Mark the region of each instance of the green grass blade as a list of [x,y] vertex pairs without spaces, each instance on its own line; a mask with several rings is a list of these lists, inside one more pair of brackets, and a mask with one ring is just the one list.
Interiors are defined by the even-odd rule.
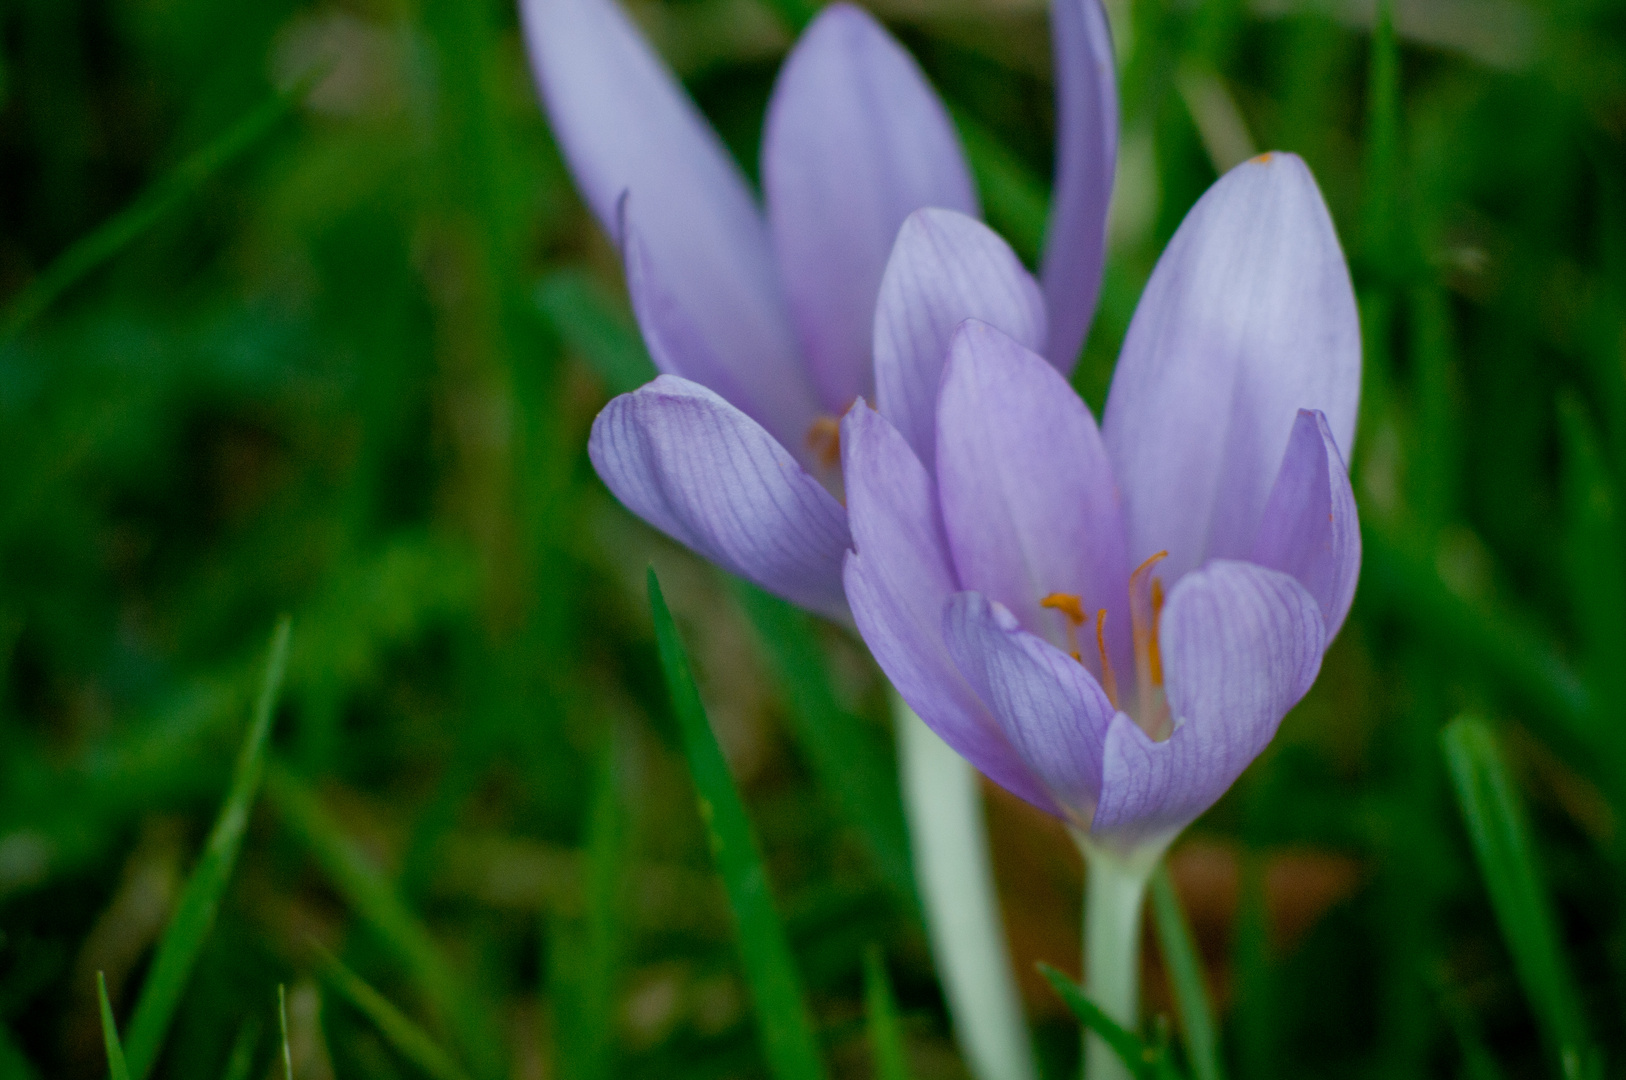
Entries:
[[1047,227],[1049,199],[1048,185],[1038,177],[984,125],[962,108],[950,104],[951,114],[973,173],[989,224],[1002,234],[1019,256],[1032,265],[1036,265],[1043,246]]
[[445,960],[427,929],[406,905],[394,887],[362,854],[304,784],[273,759],[267,769],[267,791],[286,824],[305,844],[340,895],[402,966],[440,1018],[450,1024],[461,1052],[481,1080],[505,1075],[497,1029],[482,1001]]
[[1431,556],[1386,530],[1365,521],[1362,525],[1363,560],[1360,589],[1364,602],[1386,604],[1447,648],[1465,655],[1481,665],[1524,700],[1558,722],[1563,736],[1589,751],[1597,751],[1589,696],[1583,683],[1543,635],[1516,614],[1462,597],[1451,589],[1440,576]]
[[0,1077],[5,1077],[9,1080],[37,1080],[39,1072],[33,1063],[16,1044],[10,1030],[5,1025],[0,1025]]
[[569,347],[581,356],[604,383],[610,394],[627,393],[652,380],[658,373],[635,324],[628,317],[623,305],[583,270],[569,269],[548,274],[534,288],[533,303]]
[[1453,721],[1442,733],[1442,743],[1450,776],[1498,922],[1525,994],[1561,1062],[1590,1060],[1591,1044],[1575,984],[1561,946],[1555,913],[1540,873],[1522,801],[1509,774],[1492,728],[1479,718],[1465,717]]
[[621,898],[625,825],[617,777],[615,744],[612,739],[602,756],[587,828],[584,890],[585,918],[581,923],[561,916],[551,919],[549,958],[550,995],[555,1011],[559,1074],[579,1080],[609,1080],[613,1073],[616,1013],[616,989],[620,970]]
[[1368,104],[1366,149],[1363,170],[1365,189],[1361,217],[1363,254],[1383,273],[1390,276],[1402,269],[1401,239],[1405,235],[1401,206],[1400,152],[1401,116],[1400,57],[1393,19],[1393,0],[1378,0],[1375,23],[1371,37],[1367,100]]
[[292,111],[314,80],[309,77],[254,109],[221,135],[178,164],[172,171],[149,186],[126,208],[70,246],[14,297],[0,318],[0,342],[11,340],[63,293],[181,205],[210,178],[252,148]]
[[825,1075],[787,937],[773,905],[763,862],[742,800],[711,729],[674,624],[652,567],[648,573],[648,588],[661,662],[716,863],[724,882],[739,934],[742,960],[757,1013],[758,1026],[771,1071],[778,1080],[820,1080]]
[[243,1024],[234,1040],[223,1075],[223,1080],[249,1080],[254,1062],[254,1055],[258,1045],[261,1029],[261,1023],[257,1017],[252,1017]]
[[1151,878],[1151,895],[1155,926],[1166,969],[1169,975],[1182,1029],[1187,1059],[1196,1080],[1225,1080],[1219,1041],[1219,1033],[1192,931],[1183,911],[1166,866],[1160,866]]
[[285,1080],[294,1080],[291,1049],[289,1034],[286,993],[285,984],[278,984],[278,1009],[282,1056],[284,1068]]
[[896,769],[882,743],[861,719],[841,707],[832,686],[811,616],[745,582],[736,582],[735,596],[749,617],[777,677],[798,744],[815,773],[821,789],[849,823],[863,838],[887,887],[918,917],[920,909]]
[[466,1075],[450,1056],[424,1031],[392,1003],[335,957],[323,953],[323,975],[330,985],[353,1006],[367,1017],[399,1054],[436,1080],[467,1080]]
[[901,1029],[895,1000],[885,967],[884,956],[879,946],[872,944],[866,951],[864,961],[866,1020],[877,1080],[909,1080]]
[[103,972],[97,971],[97,987],[102,1031],[111,1080],[131,1080],[131,1076],[117,1030],[106,988],[105,976]]
[[1041,963],[1038,968],[1081,1024],[1087,1029],[1100,1036],[1133,1075],[1139,1077],[1166,1077],[1176,1075],[1164,1055],[1108,1016],[1066,975],[1049,964]]
[[200,951],[212,929],[239,852],[264,769],[266,749],[287,666],[291,621],[284,615],[275,628],[252,720],[237,759],[230,787],[202,855],[185,888],[161,940],[130,1022],[127,1035],[129,1069],[135,1080],[145,1080],[156,1061]]

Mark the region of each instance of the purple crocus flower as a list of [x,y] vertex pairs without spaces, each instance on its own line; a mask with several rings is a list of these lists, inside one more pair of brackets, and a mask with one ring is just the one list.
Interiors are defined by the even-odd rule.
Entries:
[[1269,741],[1285,712],[1307,692],[1352,600],[1360,559],[1359,529],[1344,457],[1352,443],[1360,383],[1359,326],[1348,272],[1328,213],[1307,167],[1291,154],[1269,154],[1235,168],[1198,201],[1158,262],[1128,332],[1100,427],[1057,369],[1034,351],[1048,317],[1040,290],[998,238],[975,220],[940,210],[915,215],[901,233],[880,294],[876,356],[879,412],[861,404],[844,419],[845,484],[855,550],[845,562],[846,591],[859,631],[900,694],[941,737],[996,782],[1119,854],[1157,850],[1216,800]]
[[[838,419],[861,397],[874,396],[873,320],[882,274],[900,226],[919,207],[939,207],[976,215],[978,200],[950,119],[913,60],[868,13],[842,2],[827,7],[803,33],[779,74],[768,109],[762,152],[763,211],[742,173],[677,82],[612,0],[522,0],[522,16],[535,73],[560,146],[586,200],[622,251],[633,308],[661,377],[611,402],[595,423],[588,451],[600,475],[622,502],[654,526],[720,565],[806,608],[845,618],[841,566],[851,539],[840,495]],[[1117,103],[1108,29],[1099,0],[1058,0],[1053,14],[1059,118],[1057,184],[1043,278],[1060,314],[1026,340],[1068,370],[1082,345],[1098,292],[1107,208],[1116,152]],[[936,382],[909,390],[915,397],[934,394]]]

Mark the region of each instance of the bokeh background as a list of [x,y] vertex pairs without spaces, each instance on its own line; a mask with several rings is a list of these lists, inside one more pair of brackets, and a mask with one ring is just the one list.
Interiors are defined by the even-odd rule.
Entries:
[[[0,6],[0,1075],[70,1079],[105,1073],[94,973],[125,1032],[231,782],[279,614],[293,617],[287,675],[240,854],[168,1021],[143,1035],[154,1077],[264,1077],[280,1052],[277,987],[283,986],[297,1077],[721,1078],[766,1076],[727,902],[713,867],[655,651],[643,571],[656,566],[694,662],[716,735],[744,793],[832,1073],[867,1077],[862,958],[876,944],[896,990],[914,1076],[964,1077],[896,851],[896,788],[844,780],[890,775],[885,689],[858,642],[723,577],[630,517],[595,479],[583,449],[595,410],[648,376],[613,252],[573,193],[536,101],[512,7],[502,0],[8,0]],[[1497,737],[1553,907],[1577,1024],[1602,1052],[1570,1075],[1621,1075],[1626,1063],[1626,524],[1626,9],[1611,0],[1400,0],[1391,24],[1369,0],[1115,0],[1124,130],[1104,299],[1075,383],[1098,411],[1135,301],[1163,243],[1217,173],[1264,148],[1301,153],[1321,183],[1351,261],[1365,328],[1365,387],[1354,469],[1367,550],[1356,607],[1313,691],[1242,780],[1173,850],[1170,872],[1197,935],[1232,1076],[1560,1076],[1552,1028],[1495,917],[1440,747],[1447,721],[1474,712]],[[1048,32],[1042,0],[879,0],[874,9],[915,53],[956,114],[993,224],[1030,260],[1042,234],[1053,147]],[[1074,1076],[1078,1028],[1032,964],[1078,971],[1080,863],[1057,826],[991,791],[988,805],[1007,920],[1048,1077]],[[631,9],[751,173],[772,74],[792,38],[784,12],[760,0],[636,0]],[[433,1042],[440,1063],[402,1051],[369,987]],[[1161,956],[1148,931],[1147,1011],[1171,1012]]]

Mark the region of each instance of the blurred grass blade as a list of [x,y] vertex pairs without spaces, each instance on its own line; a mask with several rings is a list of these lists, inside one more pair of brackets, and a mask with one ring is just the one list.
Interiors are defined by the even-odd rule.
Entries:
[[496,1027],[480,999],[444,959],[430,934],[399,896],[391,883],[369,862],[299,779],[272,760],[267,769],[267,791],[287,825],[306,844],[338,892],[397,960],[442,1020],[450,1024],[463,1054],[480,1080],[489,1080],[506,1074]]
[[131,1080],[131,1076],[117,1030],[106,988],[105,976],[103,972],[97,971],[97,988],[102,1031],[111,1080]]
[[1367,137],[1363,164],[1364,188],[1361,223],[1363,253],[1379,272],[1391,278],[1402,270],[1401,240],[1403,227],[1400,204],[1401,185],[1399,176],[1401,111],[1400,61],[1393,16],[1393,0],[1378,0],[1370,47],[1367,99]]
[[323,975],[335,990],[368,1018],[397,1052],[435,1080],[467,1080],[466,1075],[440,1046],[404,1013],[335,957],[323,952]]
[[145,980],[127,1031],[128,1059],[133,1080],[145,1080],[154,1066],[194,965],[212,929],[239,851],[263,774],[267,744],[287,668],[291,620],[285,615],[276,625],[250,726],[239,753],[230,787],[202,855],[181,896]]
[[1041,963],[1037,967],[1060,996],[1078,1021],[1087,1029],[1100,1036],[1134,1077],[1174,1078],[1178,1076],[1166,1057],[1108,1016],[1088,998],[1081,988],[1063,973],[1049,964]]
[[887,757],[883,744],[861,719],[839,706],[830,680],[812,618],[791,605],[736,578],[734,594],[751,621],[778,680],[799,747],[806,754],[822,789],[866,842],[884,881],[915,917],[920,917],[920,902],[916,888],[896,768]]
[[739,934],[742,960],[756,1009],[759,1028],[770,1068],[777,1080],[821,1080],[824,1073],[789,944],[773,904],[765,869],[742,801],[708,721],[685,654],[653,569],[649,568],[647,581],[660,659],[717,866],[725,884]]
[[877,944],[871,944],[866,951],[864,959],[866,1022],[877,1080],[909,1080],[909,1076],[896,1003],[886,970],[883,952]]
[[261,1023],[258,1017],[252,1017],[241,1026],[233,1042],[225,1070],[222,1075],[223,1080],[249,1080],[253,1068],[255,1052],[258,1046],[261,1029]]
[[1575,985],[1563,952],[1551,900],[1542,881],[1525,812],[1491,728],[1479,718],[1465,717],[1453,721],[1442,733],[1442,742],[1450,776],[1495,913],[1527,998],[1561,1062],[1590,1060],[1591,1045]]
[[286,993],[285,984],[278,984],[278,1010],[282,1057],[284,1069],[285,1080],[294,1080],[288,1020]]
[[182,161],[167,174],[148,186],[131,204],[65,250],[13,298],[0,319],[0,344],[13,338],[70,287],[123,250],[130,243],[178,207],[214,175],[257,144],[293,109],[314,81],[315,75],[302,80],[256,108],[217,138]]
[[[1618,662],[1626,652],[1626,565],[1620,557],[1626,546],[1620,519],[1618,498],[1600,442],[1584,405],[1573,394],[1563,393],[1558,400],[1562,454],[1561,490],[1565,512],[1565,563],[1569,576],[1571,604],[1583,645],[1584,668],[1595,702],[1626,701],[1626,666]],[[1594,725],[1612,742],[1618,769],[1626,774],[1626,744],[1612,718],[1600,715]]]
[[1368,522],[1362,522],[1363,563],[1359,588],[1366,603],[1381,603],[1404,615],[1448,650],[1463,652],[1494,674],[1521,697],[1560,723],[1561,733],[1577,747],[1589,751],[1598,751],[1588,691],[1547,639],[1524,620],[1508,612],[1461,596],[1445,583],[1430,556],[1394,534]]
[[655,378],[658,373],[637,329],[621,303],[587,273],[577,268],[547,274],[535,287],[532,301],[569,348],[581,355],[613,396],[630,392]]
[[8,1080],[37,1080],[39,1073],[33,1063],[17,1045],[11,1031],[5,1025],[0,1025],[0,1077],[4,1077]]
[[1187,1060],[1196,1080],[1225,1080],[1218,1030],[1193,935],[1166,867],[1162,865],[1152,874],[1150,888],[1156,930],[1165,966],[1168,972],[1183,1033]]
[[613,738],[602,752],[587,829],[584,891],[585,924],[557,915],[549,928],[549,990],[554,1007],[559,1074],[577,1080],[609,1080],[612,1074],[622,922],[620,909],[625,829],[617,776],[615,744]]
[[1036,265],[1043,248],[1048,218],[1049,190],[1047,183],[1035,176],[1024,162],[1005,146],[995,134],[967,111],[951,102],[949,108],[974,176],[989,224],[1003,235],[1020,257],[1031,266]]

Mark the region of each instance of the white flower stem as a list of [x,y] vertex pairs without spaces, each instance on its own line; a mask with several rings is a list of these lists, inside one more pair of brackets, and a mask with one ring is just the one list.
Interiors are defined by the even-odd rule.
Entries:
[[[1126,855],[1093,844],[1086,834],[1074,830],[1074,835],[1086,862],[1086,890],[1084,920],[1085,991],[1093,1002],[1108,1016],[1133,1033],[1139,1031],[1139,974],[1143,908],[1148,879],[1165,845],[1161,844]],[[1130,1080],[1131,1072],[1098,1035],[1089,1033],[1085,1042],[1085,1080]]]
[[988,837],[978,779],[974,769],[924,724],[894,691],[890,696],[897,729],[902,785],[916,878],[923,903],[930,942],[961,1050],[976,1080],[1035,1080],[1036,1069],[994,889]]

